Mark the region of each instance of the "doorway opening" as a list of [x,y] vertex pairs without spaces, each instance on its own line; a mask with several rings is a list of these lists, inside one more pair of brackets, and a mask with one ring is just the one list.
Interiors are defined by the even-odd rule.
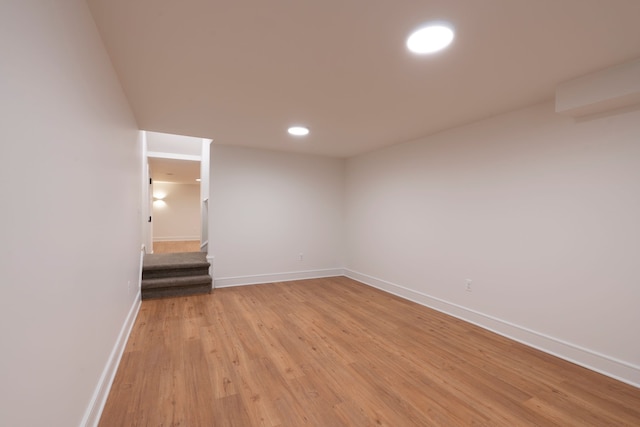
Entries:
[[200,161],[170,159],[149,157],[149,164],[151,173],[153,194],[152,213],[152,237],[154,253],[195,252],[200,252],[201,219],[200,206]]
[[147,155],[149,169],[151,198],[149,232],[151,239],[153,253],[207,252],[202,245],[203,217],[202,213],[201,166],[203,139],[199,138],[151,132],[146,132],[148,150]]

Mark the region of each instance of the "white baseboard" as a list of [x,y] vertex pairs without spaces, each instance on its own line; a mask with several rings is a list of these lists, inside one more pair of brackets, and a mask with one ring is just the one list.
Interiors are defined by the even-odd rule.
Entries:
[[83,427],[97,427],[108,396],[124,350],[141,305],[141,295],[139,289],[137,294],[119,334],[114,347],[111,352],[106,365],[100,378],[84,416],[80,426]]
[[636,387],[640,388],[640,366],[635,365],[535,331],[509,322],[414,290],[345,268],[344,275],[365,284],[436,310],[471,323],[526,345],[626,383]]
[[279,282],[288,281],[308,279],[341,276],[345,274],[343,268],[336,268],[334,269],[323,269],[319,270],[303,271],[246,276],[214,278],[216,288],[222,288],[227,287]]
[[184,241],[200,241],[200,236],[168,236],[162,237],[154,236],[153,238],[153,242],[163,242]]

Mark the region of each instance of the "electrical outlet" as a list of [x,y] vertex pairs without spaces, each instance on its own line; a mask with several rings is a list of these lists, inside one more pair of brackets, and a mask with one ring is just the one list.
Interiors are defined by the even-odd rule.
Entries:
[[466,290],[467,292],[471,292],[472,290],[472,281],[471,279],[467,279],[466,282]]
[[303,261],[304,259],[304,255],[303,253],[299,253],[299,261]]

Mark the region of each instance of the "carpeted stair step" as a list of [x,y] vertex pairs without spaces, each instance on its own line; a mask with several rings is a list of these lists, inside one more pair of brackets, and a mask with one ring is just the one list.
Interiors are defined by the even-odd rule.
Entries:
[[176,277],[146,279],[142,280],[141,286],[143,290],[149,290],[168,287],[185,287],[206,284],[211,284],[212,280],[211,276],[207,275],[194,276]]
[[206,253],[198,252],[191,253],[151,254],[145,255],[143,263],[142,282],[142,300],[161,297],[190,295],[210,292],[212,288],[212,278],[208,273],[210,264],[206,259]]
[[181,277],[198,276],[208,274],[209,268],[208,262],[206,265],[190,267],[183,267],[185,266],[175,267],[157,268],[149,270],[143,268],[143,274],[142,279],[144,280],[148,279],[167,278],[173,277],[177,278]]
[[212,279],[210,275],[205,275],[161,278],[147,279],[142,280],[142,300],[169,296],[179,296],[210,292],[212,285]]
[[211,263],[206,260],[206,253],[200,252],[189,252],[187,253],[151,254],[145,255],[143,265],[143,279],[200,275],[207,274]]

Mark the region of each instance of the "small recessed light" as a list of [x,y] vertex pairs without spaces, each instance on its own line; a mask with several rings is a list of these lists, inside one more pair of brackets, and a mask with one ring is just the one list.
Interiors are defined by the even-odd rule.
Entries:
[[200,182],[201,182],[201,179],[200,178],[196,178],[195,181]]
[[450,45],[454,38],[454,32],[452,27],[446,23],[432,23],[426,25],[415,31],[409,36],[406,43],[409,50],[418,54],[425,54],[434,53],[443,49]]
[[288,128],[288,133],[292,135],[299,136],[303,136],[309,134],[309,130],[307,127],[299,126],[293,126]]

